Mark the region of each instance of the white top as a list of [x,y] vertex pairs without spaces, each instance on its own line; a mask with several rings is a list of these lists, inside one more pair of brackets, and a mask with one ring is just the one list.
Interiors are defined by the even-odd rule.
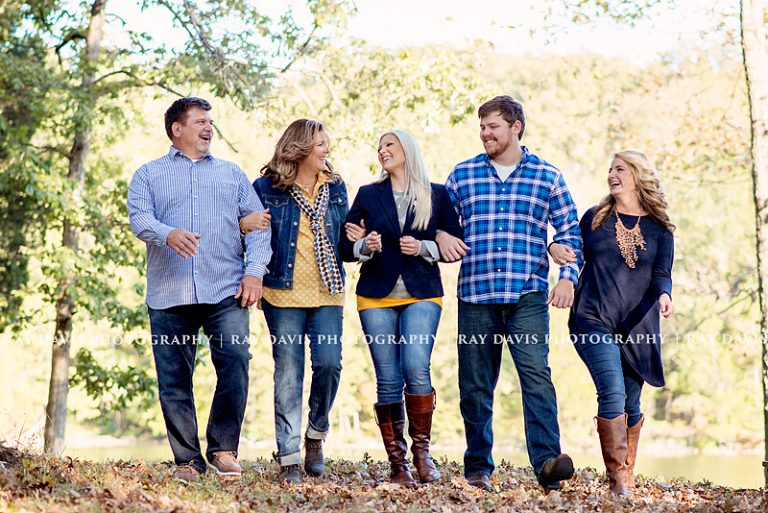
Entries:
[[493,160],[490,161],[496,171],[497,174],[502,182],[505,182],[507,179],[517,167],[517,165],[506,166],[499,164]]

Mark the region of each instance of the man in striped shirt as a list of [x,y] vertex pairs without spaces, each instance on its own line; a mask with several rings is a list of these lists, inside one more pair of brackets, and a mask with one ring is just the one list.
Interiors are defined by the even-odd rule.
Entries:
[[241,469],[237,461],[237,452],[248,392],[249,328],[248,308],[261,298],[263,277],[271,255],[269,226],[241,237],[238,219],[252,212],[264,210],[245,173],[235,164],[213,157],[209,151],[213,133],[210,104],[203,99],[189,97],[176,100],[165,113],[165,129],[173,144],[167,154],[140,167],[131,180],[127,203],[132,232],[147,245],[147,303],[150,319],[153,353],[157,372],[160,401],[170,443],[177,467],[173,476],[185,482],[196,481],[207,468],[201,452],[192,385],[197,345],[203,340],[208,342],[217,378],[206,435],[208,464],[219,476],[240,477]]
[[567,309],[572,303],[579,270],[575,262],[561,267],[559,280],[548,296],[547,226],[551,223],[556,230],[555,241],[570,247],[580,257],[581,239],[576,208],[560,171],[519,144],[526,126],[522,106],[509,96],[498,96],[479,107],[480,135],[486,152],[456,165],[446,181],[448,193],[462,220],[465,237],[464,242],[442,232],[438,239],[441,253],[448,262],[462,259],[458,285],[459,309],[459,338],[458,342],[460,405],[466,431],[465,476],[472,485],[490,490],[490,476],[494,470],[492,420],[494,390],[499,376],[503,344],[509,347],[520,380],[528,455],[539,482],[546,491],[560,488],[560,481],[572,477],[573,465],[569,456],[560,453],[556,397],[548,362],[548,305]]

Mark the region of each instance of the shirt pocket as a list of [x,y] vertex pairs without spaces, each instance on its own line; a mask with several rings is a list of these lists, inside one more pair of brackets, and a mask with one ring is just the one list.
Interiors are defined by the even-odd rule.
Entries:
[[237,222],[239,210],[239,204],[238,183],[232,180],[225,180],[208,181],[203,182],[201,189],[202,195],[201,200],[208,203],[206,210],[212,213],[214,217],[233,223]]
[[284,195],[264,195],[263,200],[264,207],[269,209],[269,213],[274,220],[279,220],[285,217],[288,209],[290,198]]
[[[272,242],[272,248],[274,253],[273,260],[278,252],[281,254],[281,259],[285,260],[285,252],[291,243],[295,244],[294,233],[292,229],[291,208],[290,202],[293,201],[289,196],[283,195],[265,194],[263,198],[263,206],[268,209],[271,216]],[[297,215],[296,221],[298,221]]]
[[339,223],[345,219],[348,207],[347,206],[347,201],[345,196],[341,194],[334,194],[329,197],[328,210],[333,218],[334,222]]

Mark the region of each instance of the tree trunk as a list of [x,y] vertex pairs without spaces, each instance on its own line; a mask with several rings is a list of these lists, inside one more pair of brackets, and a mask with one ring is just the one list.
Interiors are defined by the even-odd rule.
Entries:
[[[52,355],[52,366],[44,436],[44,448],[46,452],[59,456],[64,449],[69,381],[70,349],[73,317],[76,311],[72,290],[76,283],[76,277],[71,275],[61,279],[58,285],[56,312],[56,321]],[[83,74],[81,85],[84,94],[76,112],[77,125],[69,157],[68,179],[74,184],[74,195],[71,199],[74,203],[78,203],[82,192],[90,141],[90,133],[96,98],[89,90],[95,79],[106,14],[105,7],[108,0],[93,0],[83,62]],[[79,242],[79,229],[66,218],[63,227],[63,244],[77,257]]]
[[[764,23],[768,0],[740,0],[741,41],[746,78],[751,124],[751,148],[753,187],[755,208],[758,276],[758,289],[760,312],[761,343],[762,349],[763,413],[765,448],[764,460],[768,460],[768,346],[768,292],[765,287],[768,276],[768,253],[768,52]],[[764,468],[765,481],[768,486],[768,474]]]

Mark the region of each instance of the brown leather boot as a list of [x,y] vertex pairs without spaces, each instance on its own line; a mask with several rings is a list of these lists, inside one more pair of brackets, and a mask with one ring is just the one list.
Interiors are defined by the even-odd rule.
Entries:
[[408,431],[412,441],[411,449],[413,454],[413,460],[421,483],[428,483],[439,479],[441,475],[435,466],[429,450],[431,434],[433,412],[436,405],[436,393],[433,388],[432,393],[424,395],[416,395],[405,393],[405,405],[408,417],[409,425]]
[[606,474],[609,479],[609,487],[612,494],[620,496],[628,496],[627,485],[627,417],[625,413],[613,419],[607,419],[595,417],[604,461],[606,466]]
[[374,406],[376,421],[379,427],[390,464],[390,481],[395,484],[415,487],[416,483],[410,472],[407,456],[407,444],[404,438],[405,414],[402,401],[398,403],[376,404]]
[[627,428],[627,444],[628,446],[626,462],[627,468],[627,486],[633,488],[635,487],[634,473],[634,469],[637,456],[640,433],[645,417],[641,414],[640,421],[633,426]]

